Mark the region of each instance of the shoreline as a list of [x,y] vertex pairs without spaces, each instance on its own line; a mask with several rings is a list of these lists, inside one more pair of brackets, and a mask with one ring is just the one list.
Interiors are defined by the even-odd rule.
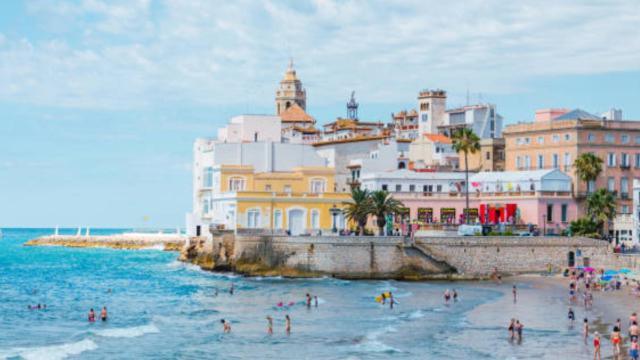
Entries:
[[128,233],[130,234],[106,235],[89,236],[83,235],[55,235],[45,236],[29,240],[22,245],[27,246],[57,246],[75,248],[107,248],[129,250],[154,249],[160,249],[164,251],[173,251],[177,252],[181,251],[186,241],[186,237],[174,234],[144,234]]

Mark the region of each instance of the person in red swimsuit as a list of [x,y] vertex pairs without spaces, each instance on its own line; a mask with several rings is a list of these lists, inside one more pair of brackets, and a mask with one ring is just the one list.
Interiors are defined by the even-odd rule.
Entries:
[[593,340],[594,348],[594,360],[601,360],[601,351],[600,336],[598,332],[595,332],[594,335],[594,342]]

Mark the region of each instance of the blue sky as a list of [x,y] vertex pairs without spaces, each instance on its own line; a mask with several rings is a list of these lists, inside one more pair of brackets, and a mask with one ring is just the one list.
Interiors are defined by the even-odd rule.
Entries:
[[0,1],[0,226],[180,226],[191,206],[191,146],[194,138],[215,135],[215,129],[237,113],[272,113],[274,92],[290,57],[294,57],[298,73],[308,91],[308,111],[322,123],[344,115],[344,105],[351,90],[356,90],[362,118],[388,120],[390,112],[413,107],[418,90],[425,88],[441,88],[449,91],[449,106],[463,105],[468,88],[472,99],[496,103],[507,123],[530,120],[536,107],[579,107],[596,114],[612,107],[623,108],[625,118],[640,120],[640,1],[395,1],[282,1],[136,0],[122,1],[78,0],[74,1]]

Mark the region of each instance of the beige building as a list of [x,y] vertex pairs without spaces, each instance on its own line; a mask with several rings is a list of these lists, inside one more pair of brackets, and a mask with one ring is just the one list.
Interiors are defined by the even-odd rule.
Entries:
[[453,149],[451,139],[443,135],[437,134],[426,134],[413,141],[409,146],[409,160],[412,168],[417,170],[424,169],[457,169],[459,164],[458,155]]
[[[634,178],[640,178],[640,121],[606,120],[600,117],[578,109],[571,111],[564,109],[545,109],[537,111],[535,121],[507,126],[503,132],[505,142],[506,170],[524,170],[558,168],[572,177],[574,195],[583,200],[589,192],[599,188],[607,188],[617,194],[618,213],[627,213],[631,212],[631,185]],[[577,180],[573,165],[574,161],[581,153],[592,152],[603,160],[603,171],[594,183],[588,184]]]
[[[469,153],[467,157],[469,162],[469,171],[477,172],[486,171],[505,171],[505,142],[503,138],[487,138],[480,140],[480,150],[475,153]],[[465,158],[464,153],[460,152],[459,155],[460,168],[465,169]]]

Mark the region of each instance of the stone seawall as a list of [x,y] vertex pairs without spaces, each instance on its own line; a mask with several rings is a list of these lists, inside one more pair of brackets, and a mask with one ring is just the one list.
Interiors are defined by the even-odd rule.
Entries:
[[53,246],[76,247],[105,247],[119,249],[138,249],[159,248],[166,251],[181,251],[187,241],[187,237],[173,234],[145,234],[127,233],[129,234],[105,235],[88,236],[78,235],[55,235],[45,236],[30,240],[25,243],[24,246]]
[[239,236],[229,233],[217,235],[212,239],[193,238],[183,250],[181,260],[193,262],[211,270],[228,270],[250,275],[315,276],[334,276],[344,278],[385,278],[408,279],[459,278],[469,279],[487,277],[496,266],[503,273],[522,273],[546,271],[550,263],[556,269],[567,267],[571,252],[577,265],[581,265],[585,258],[594,263],[604,262],[609,254],[607,243],[584,238],[548,237],[433,237],[416,238],[414,242],[398,237],[327,237]]

